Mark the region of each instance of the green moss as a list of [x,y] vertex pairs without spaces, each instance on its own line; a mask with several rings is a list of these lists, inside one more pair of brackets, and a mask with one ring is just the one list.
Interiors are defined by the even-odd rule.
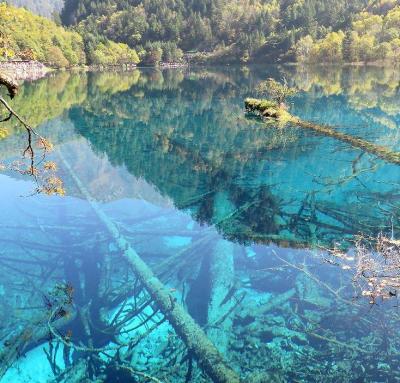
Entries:
[[259,115],[265,118],[273,119],[279,122],[284,123],[290,122],[293,120],[293,116],[282,106],[278,105],[276,102],[269,100],[265,99],[261,99],[247,98],[245,101],[245,108],[248,113],[254,113]]
[[274,101],[263,99],[247,98],[245,101],[245,108],[250,110],[248,111],[263,110],[270,108],[276,108],[278,107],[276,103]]

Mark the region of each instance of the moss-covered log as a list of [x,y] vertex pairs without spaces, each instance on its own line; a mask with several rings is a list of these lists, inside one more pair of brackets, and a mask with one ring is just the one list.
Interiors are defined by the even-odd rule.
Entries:
[[292,117],[283,106],[279,106],[276,102],[264,99],[247,98],[245,101],[245,106],[246,112],[256,114],[260,116],[265,118],[269,118],[281,121],[285,121]]
[[363,139],[339,132],[331,127],[314,123],[308,121],[304,121],[297,117],[292,115],[283,107],[279,106],[275,103],[268,100],[256,99],[249,98],[245,100],[246,112],[255,114],[265,118],[276,120],[277,122],[290,123],[299,127],[310,130],[318,134],[334,138],[347,143],[354,147],[366,152],[370,153],[388,162],[399,165],[400,163],[400,153],[391,150],[383,146],[374,144]]
[[105,226],[118,247],[131,266],[136,276],[143,285],[152,298],[189,350],[203,371],[211,378],[214,383],[239,383],[241,378],[227,365],[222,356],[211,341],[207,337],[205,333],[201,328],[171,294],[169,289],[164,286],[147,265],[140,257],[124,236],[122,236],[117,226],[103,211],[93,198],[69,165],[60,152],[60,156],[66,168],[82,193],[87,199],[101,223]]

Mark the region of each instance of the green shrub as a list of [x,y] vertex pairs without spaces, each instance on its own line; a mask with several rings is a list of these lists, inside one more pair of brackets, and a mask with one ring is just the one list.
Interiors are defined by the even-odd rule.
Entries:
[[130,64],[138,64],[140,60],[135,50],[129,48],[126,44],[120,43],[116,43],[109,41],[104,42],[106,43],[101,42],[95,47],[88,58],[90,63],[98,65],[107,65]]
[[46,60],[50,65],[55,67],[57,68],[61,68],[69,66],[69,62],[65,57],[62,51],[59,47],[55,46],[51,46],[47,48],[46,56]]

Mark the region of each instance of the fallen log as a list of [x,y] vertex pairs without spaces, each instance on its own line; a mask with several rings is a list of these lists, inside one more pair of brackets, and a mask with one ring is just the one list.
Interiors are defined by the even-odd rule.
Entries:
[[331,137],[346,143],[365,152],[370,153],[388,162],[398,165],[400,165],[400,152],[395,152],[383,146],[374,144],[358,137],[356,137],[337,131],[331,127],[303,120],[290,114],[286,109],[268,100],[262,100],[249,98],[245,100],[245,106],[246,112],[258,115],[262,117],[284,123],[290,123],[299,127],[310,130],[320,135]]
[[220,352],[226,353],[228,348],[229,336],[231,334],[233,321],[231,316],[226,317],[223,321],[216,326],[220,319],[235,306],[234,294],[237,290],[234,280],[234,260],[233,258],[234,246],[231,242],[220,239],[217,243],[211,255],[209,271],[211,284],[210,289],[210,299],[208,309],[207,321],[209,326],[207,333],[209,337],[217,346]]
[[80,180],[60,151],[59,155],[65,167],[68,171],[82,194],[88,201],[100,222],[104,225],[122,253],[131,266],[136,276],[156,303],[161,311],[185,344],[191,354],[197,361],[201,369],[211,378],[214,383],[239,383],[240,379],[236,372],[227,365],[222,356],[200,327],[178,302],[174,299],[170,292],[153,273],[118,229],[117,225],[107,216]]

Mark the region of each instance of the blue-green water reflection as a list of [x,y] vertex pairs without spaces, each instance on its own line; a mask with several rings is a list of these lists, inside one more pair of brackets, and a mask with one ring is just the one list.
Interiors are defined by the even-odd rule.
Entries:
[[[325,263],[321,247],[341,246],[350,249],[357,233],[375,236],[380,232],[399,237],[399,167],[339,141],[293,127],[266,127],[261,121],[244,117],[243,99],[252,93],[259,79],[285,77],[302,91],[293,99],[292,111],[301,118],[330,125],[339,130],[400,152],[399,73],[393,68],[318,68],[270,67],[266,68],[236,68],[151,70],[117,73],[64,74],[25,85],[21,97],[14,102],[37,126],[38,131],[56,145],[51,157],[57,164],[66,189],[67,197],[19,197],[32,191],[32,183],[16,174],[1,175],[0,205],[2,214],[0,242],[1,355],[4,367],[22,327],[47,330],[48,302],[56,285],[67,282],[74,287],[74,304],[77,312],[57,334],[71,342],[67,344],[52,336],[35,343],[27,342],[27,348],[3,377],[4,382],[70,381],[72,375],[86,374],[89,381],[145,381],[142,375],[131,376],[112,367],[116,348],[120,347],[121,361],[164,382],[210,382],[167,321],[161,323],[163,316],[138,283],[87,197],[98,202],[103,212],[191,315],[198,322],[244,381],[311,382],[394,382],[400,380],[397,300],[370,307],[367,301],[355,298],[359,293],[352,283],[353,272]],[[25,137],[12,125],[6,125],[9,135],[0,142],[0,157],[4,162],[16,157]],[[120,345],[135,340],[132,350]],[[38,107],[28,114],[31,99]],[[134,316],[139,301],[145,307]]]

